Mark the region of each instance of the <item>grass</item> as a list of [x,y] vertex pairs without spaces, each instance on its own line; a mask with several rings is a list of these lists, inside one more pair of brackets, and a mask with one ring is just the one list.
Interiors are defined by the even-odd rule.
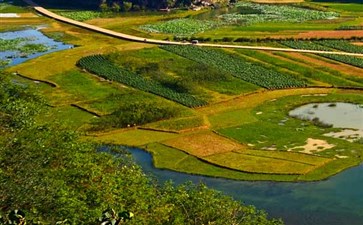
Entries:
[[168,147],[157,143],[153,143],[146,146],[146,150],[152,153],[153,157],[153,162],[156,167],[162,169],[170,169],[176,171],[192,174],[194,174],[215,177],[223,177],[231,179],[242,180],[267,180],[290,181],[294,181],[299,177],[296,175],[285,175],[263,174],[258,174],[248,173],[227,169],[204,162],[195,157],[173,148]]
[[54,91],[53,97],[59,96],[58,99],[67,96],[69,101],[74,101],[78,102],[80,101],[84,102],[88,102],[106,98],[111,95],[131,93],[129,89],[125,88],[105,82],[101,82],[99,79],[88,73],[73,69],[62,73],[54,75],[47,79],[55,83],[60,86]]
[[97,141],[107,143],[124,145],[131,146],[142,146],[151,143],[156,142],[160,142],[169,139],[177,137],[178,135],[173,133],[161,132],[152,131],[136,129],[132,129],[130,130],[126,130],[114,131],[107,133],[105,133],[99,136],[94,137],[93,139]]
[[39,118],[40,120],[48,122],[57,121],[62,121],[62,125],[75,129],[82,129],[83,125],[88,123],[92,120],[95,119],[95,116],[91,114],[81,110],[75,107],[69,106],[65,106],[63,107],[59,107],[53,108],[51,109],[49,114],[45,115],[41,118]]
[[238,109],[240,110],[236,110],[224,112],[209,116],[208,118],[214,130],[222,127],[227,127],[245,124],[246,123],[250,123],[256,121],[256,117],[252,114],[250,109]]
[[[284,127],[278,124],[281,120],[286,118],[285,111],[305,102],[320,101],[331,101],[329,100],[361,102],[359,95],[353,93],[343,95],[338,93],[325,96],[312,95],[304,97],[300,96],[293,96],[281,98],[273,101],[268,101],[254,109],[250,111],[258,121],[253,123],[253,122],[237,127],[223,129],[218,131],[232,131],[232,133],[223,133],[247,145],[248,143],[251,149],[247,150],[245,146],[238,149],[218,147],[210,152],[206,149],[214,149],[210,145],[215,146],[214,142],[205,137],[209,133],[205,132],[184,136],[162,142],[168,146],[158,144],[148,145],[147,150],[152,152],[154,157],[154,162],[157,167],[168,168],[174,170],[211,176],[217,176],[222,169],[217,167],[223,166],[226,174],[221,176],[236,179],[240,179],[233,175],[237,170],[242,170],[251,173],[249,178],[245,178],[246,173],[239,174],[246,179],[254,179],[258,180],[263,179],[283,180],[293,178],[285,174],[291,173],[301,174],[298,176],[293,176],[294,179],[305,180],[314,180],[323,179],[329,176],[337,173],[346,168],[357,164],[357,158],[362,152],[347,151],[347,149],[356,149],[360,147],[348,142],[320,136],[330,130],[316,127],[308,124],[302,125],[301,121],[292,119],[286,120]],[[293,152],[286,152],[287,148],[303,145],[308,137],[314,137],[328,140],[328,142],[336,144],[335,148],[319,153],[322,157],[315,155],[310,155]],[[284,174],[281,177],[274,175],[268,178],[257,177],[264,174],[257,173],[275,173]],[[348,155],[349,159],[334,159],[338,151],[344,155]],[[256,150],[262,148],[273,146],[281,151]],[[175,158],[181,159],[176,161],[170,161],[162,157],[171,157],[175,154],[179,155]],[[217,140],[218,144],[227,143],[231,140],[225,139],[223,140]],[[208,145],[202,144],[198,139],[203,140],[207,140]],[[203,162],[199,160],[194,157],[199,157]],[[261,114],[256,114],[256,112],[264,112]],[[197,138],[190,139],[193,135]],[[196,168],[192,171],[189,167]],[[214,165],[208,165],[207,161]],[[303,126],[302,129],[295,129]],[[234,170],[227,170],[228,167]],[[184,153],[176,149],[181,149]],[[244,122],[248,122],[247,118]]]
[[112,93],[112,92],[108,93],[108,95],[103,98],[98,99],[94,101],[81,103],[84,105],[104,115],[110,114],[120,108],[120,106],[125,105],[132,102],[155,102],[155,104],[167,104],[168,102],[167,101],[163,101],[155,96],[154,95],[135,90],[130,89],[126,91],[121,91]]
[[164,120],[153,123],[148,124],[143,126],[144,128],[151,129],[168,131],[177,132],[182,132],[200,128],[207,126],[203,117],[201,116],[190,116],[192,117],[187,117],[175,118],[167,120]]
[[[108,58],[118,65],[126,68],[145,77],[150,78],[165,84],[173,85],[178,88],[186,90],[211,102],[213,102],[226,95],[236,95],[253,91],[259,89],[256,86],[236,78],[235,78],[230,74],[185,58],[179,56],[159,48],[150,48],[136,51],[130,51],[122,54],[118,53],[110,54]],[[213,92],[211,94],[206,92]]]
[[[182,116],[145,125],[143,127],[180,132],[176,133],[162,132],[132,128],[89,134],[86,139],[125,145],[144,147],[153,154],[154,163],[157,167],[195,174],[244,180],[270,180],[287,181],[323,179],[358,163],[362,157],[361,144],[322,136],[328,129],[318,128],[307,122],[291,119],[279,124],[285,118],[288,110],[306,102],[317,101],[348,101],[361,103],[361,91],[343,91],[332,89],[299,89],[263,91],[218,70],[181,57],[144,43],[133,43],[115,39],[56,22],[52,22],[45,32],[51,35],[55,34],[78,46],[72,49],[47,55],[8,69],[11,73],[17,71],[24,75],[42,80],[49,80],[58,84],[57,88],[44,88],[43,93],[53,99],[58,105],[49,116],[42,118],[51,121],[55,118],[60,118],[76,129],[87,128],[88,124],[98,119],[90,114],[69,105],[74,103],[105,115],[114,112],[121,103],[132,100],[143,102],[147,99],[158,104],[165,104],[159,97],[150,96],[114,83],[105,82],[75,68],[75,64],[82,56],[107,53],[114,62],[140,74],[146,78],[165,82],[178,81],[178,85],[208,100],[210,105],[196,109],[181,110]],[[330,24],[325,24],[321,21],[317,22],[306,22],[301,24],[283,23],[270,24],[269,31],[263,32],[266,28],[261,23],[242,28],[237,26],[207,31],[201,35],[211,35],[216,38],[228,36],[245,36],[293,35],[303,30],[321,30],[332,29],[343,24],[354,25],[362,21],[353,17],[347,21],[340,20]],[[149,36],[136,27],[146,23],[155,23],[163,19],[172,19],[190,14],[195,12],[178,12],[174,14],[157,14],[150,16],[125,16],[121,18],[98,18],[87,22],[116,30]],[[313,83],[316,78],[312,77],[319,69],[301,65],[297,68],[295,63],[263,53],[247,52],[239,52],[251,60],[259,61],[267,66],[283,67],[292,74],[299,73]],[[322,157],[306,155],[295,152],[262,150],[261,148],[275,148],[282,150],[292,147],[304,145],[307,137],[320,138],[337,146],[319,153]],[[5,27],[17,27],[10,24],[21,25],[34,20],[30,18],[26,21],[19,17],[18,23],[13,19],[6,19]],[[236,136],[235,140],[217,135],[213,131],[229,130]],[[234,169],[244,169],[235,158],[242,157],[252,173],[240,172]],[[327,85],[331,81],[327,78],[340,76],[324,70]],[[234,168],[229,169],[206,162],[207,158],[215,163]],[[349,159],[334,159],[336,154],[349,156]],[[301,175],[287,175],[289,167]],[[252,162],[265,162],[264,167],[258,168]],[[271,170],[281,175],[256,173]],[[150,34],[150,37],[164,38],[168,35]],[[320,93],[331,93],[326,97],[312,95]],[[160,143],[174,142],[175,148]],[[319,84],[326,82],[317,78]],[[199,158],[188,153],[199,154]],[[312,73],[311,78],[304,73]],[[225,159],[231,159],[224,164]],[[338,79],[333,82],[341,83]],[[348,79],[343,76],[342,81]],[[45,23],[49,20],[42,19]]]
[[283,159],[296,162],[299,162],[312,165],[317,166],[324,164],[330,161],[331,161],[331,159],[317,156],[299,153],[297,153],[282,151],[261,150],[242,150],[244,151],[240,151],[240,153],[248,155],[259,156],[278,159]]
[[248,155],[234,152],[225,153],[216,155],[213,155],[203,158],[207,161],[213,164],[236,170],[253,173],[276,174],[304,174],[308,172],[313,169],[313,166],[304,163],[288,161],[288,160],[272,158],[261,156]]
[[359,13],[363,12],[362,6],[361,4],[353,3],[318,3],[325,6],[329,8],[329,9],[333,9],[342,12],[340,11],[347,12],[355,12]]
[[[345,79],[345,77],[339,76],[325,72],[320,71],[319,69],[314,67],[297,63],[296,59],[288,60],[279,58],[266,53],[256,51],[234,50],[237,52],[249,56],[267,63],[274,66],[278,70],[283,68],[289,71],[295,73],[300,75],[298,76],[304,76],[306,80],[307,78],[314,86],[322,82],[328,85],[339,86],[361,86],[362,84]],[[294,61],[291,60],[296,60]]]
[[[188,153],[198,157],[205,157],[211,155],[227,152],[244,148],[243,146],[226,138],[224,138],[216,134],[209,132],[201,132],[199,133],[195,133],[190,135],[178,137],[178,138],[165,141],[163,144],[182,150]],[[188,143],[187,145],[184,143]]]

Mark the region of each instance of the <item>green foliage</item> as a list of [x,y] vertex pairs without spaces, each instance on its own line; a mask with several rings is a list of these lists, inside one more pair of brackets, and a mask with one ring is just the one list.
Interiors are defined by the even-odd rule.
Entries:
[[131,220],[134,215],[132,212],[125,211],[118,213],[113,209],[111,208],[106,209],[108,210],[103,211],[102,215],[99,219],[102,225],[119,225],[126,221]]
[[107,13],[95,11],[62,11],[57,13],[60,15],[74,20],[80,21],[84,21],[97,18],[103,17],[107,16]]
[[141,76],[130,71],[116,66],[104,57],[100,55],[94,55],[85,57],[79,60],[78,65],[85,69],[109,80],[116,81],[138,89],[158,95],[168,99],[179,103],[189,107],[196,107],[201,106],[206,104],[206,102],[193,96],[188,93],[179,92],[171,87],[166,86],[161,84],[161,83],[146,79]]
[[[289,47],[299,49],[317,50],[322,51],[331,51],[332,49],[328,47],[322,46],[324,45],[328,45],[332,45],[332,43],[327,42],[324,44],[324,42],[321,43],[322,45],[317,44],[321,42],[301,41],[282,41],[281,43]],[[358,67],[363,68],[363,59],[358,57],[343,55],[321,54],[317,54],[320,56],[340,62],[354,66]],[[338,42],[340,43],[334,43],[334,48],[348,50],[346,43],[342,42]],[[352,51],[352,47],[348,49]],[[361,51],[355,49],[354,51]],[[357,49],[359,49],[358,45]]]
[[271,69],[268,69],[262,66],[248,62],[242,59],[232,55],[230,55],[222,51],[215,50],[206,48],[201,48],[194,46],[183,46],[170,45],[166,46],[161,46],[162,49],[169,51],[187,58],[194,61],[213,67],[222,71],[227,72],[238,78],[243,80],[257,85],[269,89],[273,89],[295,87],[301,87],[306,86],[304,82],[296,79],[293,77],[283,74]]
[[[314,67],[309,64],[305,66],[298,63],[292,63],[291,59],[295,62],[300,62],[295,58],[289,56],[289,55],[282,53],[274,53],[277,55],[291,60],[282,59],[267,54],[256,51],[248,50],[235,50],[238,52],[243,54],[265,62],[275,66],[278,70],[284,70],[292,71],[299,74],[304,76],[306,78],[313,80],[324,82],[324,83],[339,87],[340,86],[363,86],[363,82],[362,82],[355,77],[351,76],[345,76],[340,73],[335,73],[328,69],[326,72],[321,71],[321,67]],[[305,63],[304,61],[300,61],[301,63]]]
[[334,12],[327,12],[302,8],[295,7],[290,5],[281,5],[259,4],[247,2],[240,2],[236,4],[236,7],[242,7],[242,11],[239,13],[225,14],[220,16],[223,20],[229,23],[243,23],[248,25],[256,23],[269,22],[298,22],[300,23],[305,21],[312,20],[330,19],[335,18],[339,16],[339,14]]
[[44,107],[40,104],[44,102],[38,94],[36,94],[31,90],[21,85],[14,84],[9,82],[6,74],[2,74],[0,77],[0,122],[3,128],[8,129],[6,130],[22,129],[35,123],[34,116],[39,113]]
[[[91,143],[81,142],[77,133],[68,130],[57,124],[51,124],[25,122],[20,126],[14,126],[3,133],[0,139],[0,213],[5,214],[14,209],[23,209],[12,213],[10,219],[19,225],[25,214],[30,224],[99,224],[98,217],[104,212],[103,219],[121,219],[131,218],[131,212],[135,215],[132,220],[128,220],[127,224],[227,224],[283,224],[275,220],[268,220],[266,214],[250,206],[246,206],[202,185],[197,186],[190,184],[176,187],[170,184],[161,185],[145,175],[125,151],[114,146],[106,147],[98,147]],[[1,76],[0,83],[0,115],[8,117],[8,121],[0,120],[0,129],[9,126],[7,122],[17,119],[16,111],[21,108],[25,111],[31,111],[24,116],[24,120],[35,121],[35,117],[43,115],[33,111],[36,107],[43,108],[38,97],[22,86],[12,83]],[[7,106],[16,98],[18,103],[17,108]],[[112,207],[115,213],[106,211],[103,210]]]
[[167,52],[159,48],[149,48],[135,51],[130,51],[126,53],[114,53],[107,55],[108,60],[119,66],[124,67],[146,78],[158,81],[159,82],[181,92],[192,93],[201,98],[209,101],[213,101],[213,96],[205,91],[210,90],[214,92],[231,95],[237,95],[243,93],[247,93],[258,89],[260,87],[257,86],[234,77],[227,72],[222,71],[214,67],[178,56],[171,52]]
[[100,130],[112,128],[117,128],[130,127],[137,126],[156,121],[163,119],[167,119],[178,115],[177,108],[173,107],[170,105],[161,105],[156,102],[150,102],[144,101],[142,102],[131,102],[127,104],[123,104],[121,107],[111,114],[100,118],[94,125],[95,125],[91,130]]
[[363,47],[361,46],[355,45],[345,40],[323,40],[321,41],[315,41],[314,43],[325,46],[331,48],[341,50],[346,52],[355,53],[363,53]]
[[223,25],[223,23],[215,21],[201,20],[192,19],[188,18],[187,19],[183,18],[181,19],[176,19],[164,22],[160,22],[155,24],[149,24],[141,26],[139,27],[142,29],[148,32],[159,33],[165,33],[174,34],[180,36],[186,36],[191,35],[215,28],[221,25]]

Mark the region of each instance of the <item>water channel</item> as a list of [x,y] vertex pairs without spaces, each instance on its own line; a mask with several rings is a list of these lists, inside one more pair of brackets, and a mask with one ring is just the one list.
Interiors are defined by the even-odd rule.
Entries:
[[[149,153],[137,148],[129,148],[136,161],[140,165],[146,173],[151,174],[161,181],[172,180],[177,184],[189,181],[196,183],[203,182],[209,187],[220,191],[248,204],[252,204],[259,208],[267,211],[271,217],[278,217],[283,219],[287,225],[363,225],[363,163],[359,166],[349,169],[326,180],[315,182],[304,182],[294,183],[290,182],[248,181],[238,181],[220,178],[216,178],[185,174],[168,170],[163,170],[155,168],[152,163],[152,157]],[[363,108],[357,104],[339,103],[334,104],[328,103],[320,103],[318,104],[311,104],[300,107],[293,112],[293,114],[298,112],[303,117],[307,115],[312,115],[311,110],[315,110],[313,116],[339,127],[350,128],[356,128],[356,124],[360,124],[363,114]],[[335,124],[334,121],[340,121]]]

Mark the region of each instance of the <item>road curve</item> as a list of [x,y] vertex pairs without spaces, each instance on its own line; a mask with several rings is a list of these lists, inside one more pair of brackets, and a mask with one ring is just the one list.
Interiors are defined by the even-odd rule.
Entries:
[[[43,15],[65,23],[73,25],[93,31],[117,38],[131,41],[147,43],[153,44],[168,45],[192,45],[191,43],[187,43],[181,42],[160,40],[154,39],[150,39],[129,35],[122,33],[117,32],[99,27],[67,18],[54,13],[44,8],[39,6],[31,0],[22,0],[31,6],[39,13]],[[232,45],[217,44],[201,43],[193,44],[193,45],[206,47],[229,48],[247,49],[254,50],[276,51],[285,52],[295,52],[304,53],[323,54],[327,54],[342,55],[363,57],[363,54],[355,53],[332,51],[324,51],[312,50],[298,49],[284,48],[266,47],[254,46]]]

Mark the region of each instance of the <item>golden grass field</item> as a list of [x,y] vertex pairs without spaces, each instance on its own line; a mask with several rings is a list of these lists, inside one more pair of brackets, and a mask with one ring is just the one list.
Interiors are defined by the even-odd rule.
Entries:
[[201,133],[196,133],[168,140],[162,143],[168,146],[176,148],[184,151],[192,155],[199,157],[204,157],[212,155],[217,154],[234,151],[234,150],[238,150],[244,148],[244,146],[237,143],[229,139],[220,136],[212,132],[199,132]]

